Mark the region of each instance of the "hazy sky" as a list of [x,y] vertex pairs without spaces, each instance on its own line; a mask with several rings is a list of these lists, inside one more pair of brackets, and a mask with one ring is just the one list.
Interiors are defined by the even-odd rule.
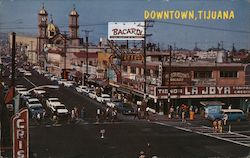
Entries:
[[[235,20],[229,20],[162,20],[154,22],[153,27],[148,29],[148,32],[153,35],[147,39],[150,41],[159,42],[161,47],[165,47],[169,44],[176,44],[177,47],[187,48],[192,49],[197,41],[199,47],[205,49],[211,47],[216,47],[218,42],[223,41],[226,49],[231,49],[233,43],[235,43],[236,48],[245,48],[250,49],[250,0],[0,0],[0,32],[8,32],[12,31],[37,34],[37,21],[38,13],[44,3],[46,11],[50,14],[52,14],[54,22],[58,26],[60,30],[67,30],[68,22],[68,16],[74,5],[80,16],[79,18],[80,24],[79,35],[83,37],[84,33],[80,30],[89,29],[94,30],[90,34],[90,40],[95,42],[101,37],[107,37],[107,23],[110,21],[144,21],[144,10],[200,10],[233,10],[235,14]],[[209,28],[199,28],[200,26]]]

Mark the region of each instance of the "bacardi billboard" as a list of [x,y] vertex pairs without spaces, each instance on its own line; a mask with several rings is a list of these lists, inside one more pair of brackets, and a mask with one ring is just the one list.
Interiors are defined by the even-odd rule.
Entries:
[[13,158],[29,158],[29,122],[28,109],[25,108],[26,109],[19,110],[21,111],[13,116],[12,120],[13,140]]
[[108,39],[111,40],[144,40],[144,22],[109,22],[108,25]]

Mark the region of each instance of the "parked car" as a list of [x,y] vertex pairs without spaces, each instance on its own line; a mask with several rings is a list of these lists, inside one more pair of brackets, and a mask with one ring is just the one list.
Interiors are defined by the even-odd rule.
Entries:
[[118,103],[120,104],[116,104],[116,106],[114,107],[116,107],[118,112],[122,113],[124,115],[134,115],[135,114],[135,110],[134,109],[130,104],[126,103]]
[[62,85],[63,84],[68,80],[64,79],[60,79],[59,81],[58,79],[58,84]]
[[96,99],[97,96],[95,91],[93,90],[94,91],[90,91],[88,94],[89,98],[94,99]]
[[83,93],[83,91],[89,87],[81,85],[79,86],[78,86],[75,88],[77,92],[82,93]]
[[64,104],[59,104],[61,105],[54,105],[50,107],[52,108],[50,108],[53,114],[58,116],[59,117],[67,117],[69,114],[69,112],[66,108]]
[[24,76],[31,76],[33,74],[29,71],[25,71],[24,74]]
[[230,121],[239,121],[246,120],[247,118],[243,111],[239,109],[223,109],[221,111],[223,116],[224,115],[226,114],[227,116],[227,120]]
[[29,98],[28,100],[27,98],[26,105],[28,108],[32,116],[35,116],[39,113],[42,115],[45,110],[44,109],[42,105],[38,99],[36,98]]
[[49,79],[52,81],[58,81],[59,78],[57,76],[53,76]]
[[40,95],[46,93],[46,91],[45,90],[41,88],[42,89],[34,89],[33,91],[36,95]]
[[49,107],[51,107],[55,105],[61,105],[61,104],[58,98],[48,98],[46,101],[46,105]]
[[96,100],[101,103],[106,103],[106,102],[111,100],[111,96],[108,94],[101,94],[101,95],[96,97]]
[[67,81],[62,84],[66,87],[70,87],[74,85],[74,81]]
[[122,104],[123,103],[122,100],[118,99],[111,99],[111,100],[106,102],[106,105],[109,107],[113,108],[118,104]]

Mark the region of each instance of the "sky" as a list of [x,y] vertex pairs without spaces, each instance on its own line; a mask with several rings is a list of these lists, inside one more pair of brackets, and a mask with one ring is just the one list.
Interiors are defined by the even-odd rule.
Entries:
[[152,35],[146,39],[150,42],[159,43],[162,48],[166,48],[167,46],[176,44],[176,47],[180,48],[193,49],[196,43],[201,49],[205,49],[213,47],[217,47],[217,43],[223,41],[224,48],[231,50],[233,42],[237,49],[250,49],[250,0],[0,0],[0,32],[7,32],[28,33],[37,36],[37,21],[38,13],[44,3],[45,8],[50,16],[51,13],[52,15],[54,23],[58,26],[61,31],[68,30],[68,16],[74,5],[79,15],[79,21],[80,25],[79,32],[79,36],[83,37],[85,33],[81,30],[93,30],[89,35],[89,40],[96,43],[100,37],[107,37],[108,31],[108,22],[144,21],[144,11],[146,10],[150,11],[183,10],[193,10],[196,12],[200,10],[216,10],[233,10],[235,14],[235,18],[232,20],[184,20],[179,19],[157,20],[153,23],[153,27],[148,28],[147,32]]

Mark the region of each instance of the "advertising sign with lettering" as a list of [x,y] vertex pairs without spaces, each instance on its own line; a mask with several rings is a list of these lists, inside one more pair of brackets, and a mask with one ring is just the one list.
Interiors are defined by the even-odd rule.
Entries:
[[[184,98],[190,96],[194,97],[192,98],[211,97],[228,97],[229,94],[232,97],[244,97],[249,96],[250,98],[250,86],[193,86],[191,87],[171,87],[170,92],[172,97],[174,98],[178,96],[178,98]],[[167,98],[168,91],[168,87],[157,87],[157,96],[160,98]]]
[[122,54],[122,61],[142,61],[144,58],[142,54],[136,53],[138,54]]
[[29,158],[29,122],[28,109],[24,108],[12,118],[12,122],[13,138],[13,158]]
[[144,40],[144,22],[109,22],[108,25],[108,39],[111,40]]

